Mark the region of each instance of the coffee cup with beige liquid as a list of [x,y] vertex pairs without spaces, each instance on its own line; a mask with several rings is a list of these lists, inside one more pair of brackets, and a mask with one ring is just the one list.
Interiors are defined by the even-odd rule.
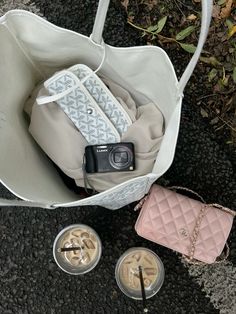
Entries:
[[117,283],[122,292],[129,297],[134,299],[141,300],[145,298],[150,298],[156,294],[160,289],[163,283],[164,279],[164,267],[162,262],[158,256],[152,251],[148,249],[140,247],[132,248],[126,251],[119,259],[116,266],[115,274]]
[[54,242],[53,251],[54,258],[58,266],[64,271],[70,274],[77,275],[86,273],[92,270],[96,266],[100,259],[102,250],[101,240],[95,231],[87,225],[78,224],[76,225],[72,225],[64,229],[59,233]]

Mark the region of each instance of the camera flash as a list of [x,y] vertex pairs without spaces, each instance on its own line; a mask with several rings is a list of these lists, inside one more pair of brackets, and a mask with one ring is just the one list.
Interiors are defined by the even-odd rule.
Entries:
[[132,165],[131,167],[130,165],[129,170],[133,170],[134,169]]

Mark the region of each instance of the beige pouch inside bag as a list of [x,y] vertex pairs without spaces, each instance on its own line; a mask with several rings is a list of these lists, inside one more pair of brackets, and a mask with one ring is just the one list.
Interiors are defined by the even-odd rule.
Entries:
[[[42,149],[55,164],[68,176],[75,180],[76,185],[84,188],[83,159],[85,148],[88,144],[83,136],[64,112],[55,102],[40,106],[35,101],[37,97],[48,95],[47,91],[41,83],[35,89],[28,100],[25,105],[25,111],[30,117],[30,122],[29,131]],[[133,123],[123,135],[120,142],[133,142],[135,149],[135,171],[87,174],[87,178],[96,191],[100,192],[108,189],[118,184],[133,178],[144,175],[151,172],[163,137],[164,123],[163,115],[154,103],[149,103],[140,107],[134,101],[128,91],[115,83],[105,78],[101,78],[129,115]]]

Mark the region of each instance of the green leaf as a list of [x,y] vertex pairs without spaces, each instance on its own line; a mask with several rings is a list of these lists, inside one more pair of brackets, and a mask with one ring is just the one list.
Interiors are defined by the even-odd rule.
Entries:
[[229,30],[232,29],[233,25],[234,26],[233,22],[229,19],[228,20],[227,18],[225,22]]
[[190,26],[186,28],[180,32],[176,35],[176,40],[179,41],[180,41],[189,36],[195,29],[195,27],[194,26]]
[[209,64],[215,67],[221,65],[221,63],[213,56],[209,57],[200,57],[200,60],[205,63],[208,64]]
[[154,40],[156,37],[153,33],[151,40]]
[[214,78],[215,78],[217,74],[217,71],[214,67],[208,74],[208,79],[210,83]]
[[236,67],[234,67],[233,71],[233,75],[232,75],[234,83],[236,83]]
[[149,32],[153,32],[157,30],[158,26],[159,25],[153,25],[149,26],[146,30]]
[[226,0],[220,0],[216,3],[221,6],[222,5],[226,3]]
[[163,18],[159,20],[157,24],[157,28],[155,32],[156,34],[160,33],[163,29],[165,25],[167,20],[167,16],[164,16]]
[[228,86],[228,84],[229,76],[226,76],[222,78],[221,81],[224,87]]
[[179,43],[182,48],[183,49],[188,52],[190,53],[194,53],[196,50],[196,46],[195,46],[192,44]]

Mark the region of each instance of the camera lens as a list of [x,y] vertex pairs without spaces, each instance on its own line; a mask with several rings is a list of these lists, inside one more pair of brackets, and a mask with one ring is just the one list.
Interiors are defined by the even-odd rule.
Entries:
[[124,146],[115,146],[117,147],[113,148],[109,154],[109,161],[112,167],[116,169],[121,170],[128,168],[132,163],[133,159],[133,155],[131,150],[128,147]]

